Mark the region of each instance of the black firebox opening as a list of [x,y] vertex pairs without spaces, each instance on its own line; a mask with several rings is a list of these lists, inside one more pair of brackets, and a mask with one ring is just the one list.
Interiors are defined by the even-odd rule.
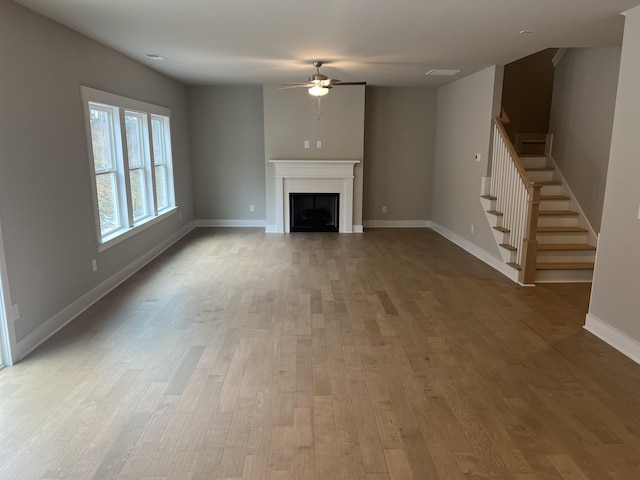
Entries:
[[339,232],[339,193],[290,193],[290,232]]

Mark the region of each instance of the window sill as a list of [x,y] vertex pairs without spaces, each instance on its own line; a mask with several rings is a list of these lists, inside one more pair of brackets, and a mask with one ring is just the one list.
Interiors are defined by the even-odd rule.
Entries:
[[172,207],[154,217],[145,220],[131,228],[120,230],[104,238],[101,243],[98,244],[98,252],[101,253],[125,240],[130,238],[148,228],[173,215],[178,211],[178,207]]

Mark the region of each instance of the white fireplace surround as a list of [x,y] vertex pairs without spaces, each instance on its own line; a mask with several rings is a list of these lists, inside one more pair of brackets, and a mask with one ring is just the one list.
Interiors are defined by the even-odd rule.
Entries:
[[354,165],[361,162],[358,160],[305,160],[273,159],[269,161],[275,166],[275,204],[276,218],[275,233],[290,233],[290,212],[289,193],[339,193],[339,233],[353,233],[353,203]]

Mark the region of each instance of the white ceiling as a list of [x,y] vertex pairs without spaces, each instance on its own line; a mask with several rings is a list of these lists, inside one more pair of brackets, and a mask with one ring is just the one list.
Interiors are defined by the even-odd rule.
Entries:
[[[187,84],[198,85],[303,82],[315,71],[310,62],[317,60],[328,62],[321,72],[344,81],[366,81],[369,85],[392,86],[438,86],[493,64],[505,64],[549,47],[614,46],[621,44],[624,18],[620,13],[640,4],[640,0],[328,0],[312,2],[308,0],[14,0],[19,3]],[[425,72],[435,68],[456,68],[464,70],[455,77],[425,77]],[[142,53],[159,53],[166,61],[149,61]],[[520,34],[520,30],[532,30],[536,33]]]

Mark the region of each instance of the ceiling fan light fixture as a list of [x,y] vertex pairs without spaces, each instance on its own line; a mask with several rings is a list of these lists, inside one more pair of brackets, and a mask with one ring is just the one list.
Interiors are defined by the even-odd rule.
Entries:
[[308,89],[309,94],[313,96],[319,97],[327,95],[329,93],[329,89],[318,85],[315,85]]

